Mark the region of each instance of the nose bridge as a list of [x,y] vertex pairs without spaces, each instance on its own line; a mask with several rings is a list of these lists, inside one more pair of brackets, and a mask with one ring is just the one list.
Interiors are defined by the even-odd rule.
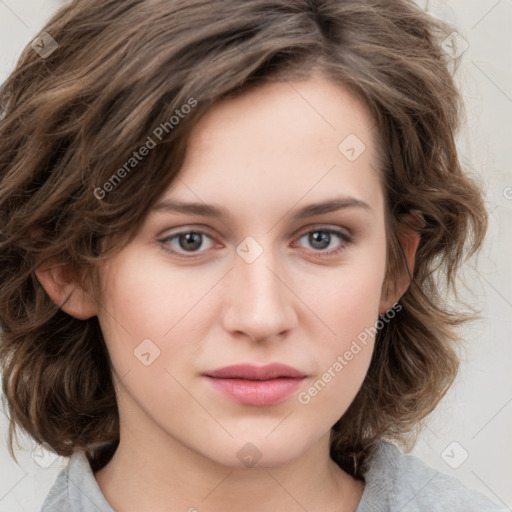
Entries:
[[225,326],[228,330],[242,332],[254,339],[261,339],[273,336],[293,327],[295,320],[292,300],[293,296],[285,284],[286,278],[278,261],[278,256],[268,244],[264,246],[249,237],[238,246],[231,277],[230,286],[227,298],[228,306],[225,321]]

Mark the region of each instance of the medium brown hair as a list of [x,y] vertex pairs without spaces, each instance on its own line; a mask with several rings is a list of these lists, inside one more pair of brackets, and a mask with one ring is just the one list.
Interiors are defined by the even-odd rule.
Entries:
[[[0,357],[4,392],[10,414],[9,445],[10,456],[16,424],[39,443],[46,442],[61,456],[70,456],[76,447],[83,447],[98,470],[98,443],[119,440],[119,421],[109,357],[97,317],[84,321],[71,317],[51,301],[35,275],[36,266],[49,259],[66,264],[78,282],[97,281],[97,266],[129,242],[144,220],[149,209],[178,174],[192,128],[217,101],[268,81],[308,76],[313,70],[350,89],[369,108],[378,129],[386,207],[388,249],[387,276],[397,276],[406,266],[397,236],[399,222],[408,211],[418,211],[425,223],[413,226],[421,235],[412,282],[401,300],[402,310],[378,332],[369,371],[351,406],[331,430],[331,456],[346,471],[359,478],[377,439],[385,439],[410,446],[411,434],[442,398],[456,375],[458,364],[456,326],[469,317],[446,306],[443,293],[455,289],[455,276],[465,256],[473,254],[481,244],[487,223],[481,191],[460,167],[454,139],[462,116],[461,98],[453,79],[454,62],[439,44],[454,29],[420,9],[413,1],[333,0],[75,0],[59,10],[43,29],[58,43],[58,48],[43,58],[28,44],[14,70],[0,89],[0,208]],[[93,192],[110,180],[156,129],[192,99],[197,104],[130,173],[101,199]]]

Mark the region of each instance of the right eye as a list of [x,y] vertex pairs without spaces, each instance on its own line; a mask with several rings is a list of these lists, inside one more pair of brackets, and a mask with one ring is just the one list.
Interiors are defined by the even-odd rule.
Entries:
[[[204,248],[205,242],[205,237],[211,240],[210,236],[204,232],[199,230],[181,230],[183,231],[168,235],[161,239],[159,241],[165,251],[169,252],[174,255],[185,258],[195,257],[205,252],[209,248],[214,245],[212,244],[208,247]],[[192,255],[187,255],[188,253]]]

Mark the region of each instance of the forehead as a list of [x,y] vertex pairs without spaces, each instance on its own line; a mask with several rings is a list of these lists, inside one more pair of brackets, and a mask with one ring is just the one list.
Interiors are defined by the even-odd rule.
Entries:
[[250,210],[255,214],[275,212],[286,205],[290,207],[305,198],[304,204],[324,200],[328,197],[349,196],[379,207],[381,191],[377,161],[376,126],[365,105],[347,89],[319,76],[314,76],[307,80],[267,83],[235,97],[225,99],[213,106],[192,131],[185,161],[177,179],[163,196],[185,201],[203,202],[234,207],[240,212]]
[[[328,146],[333,150],[338,150],[338,143],[351,134],[357,136],[366,146],[366,155],[369,160],[376,159],[377,139],[378,130],[367,106],[352,92],[344,85],[331,81],[319,74],[314,74],[309,79],[300,81],[288,80],[261,84],[235,96],[217,102],[195,127],[190,141],[195,151],[208,150],[211,156],[215,148],[228,137],[234,142],[243,142],[245,153],[252,148],[252,152],[260,156],[259,149],[270,149],[270,142],[278,143],[284,147],[295,145],[298,141],[305,142],[304,146],[294,146],[294,152],[300,154],[315,146],[320,150]],[[245,137],[249,132],[252,136],[249,140]]]

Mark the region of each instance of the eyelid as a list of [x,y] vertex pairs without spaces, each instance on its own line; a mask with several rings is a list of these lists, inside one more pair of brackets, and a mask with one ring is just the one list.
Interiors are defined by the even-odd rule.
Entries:
[[354,236],[353,231],[347,228],[337,225],[317,223],[302,228],[294,232],[293,237],[302,237],[303,235],[315,230],[320,231],[334,232],[344,236],[348,239],[352,240]]
[[201,224],[187,224],[173,228],[169,228],[161,231],[161,234],[158,235],[159,238],[167,238],[170,236],[174,236],[178,234],[192,232],[199,232],[208,234],[209,236],[213,236],[210,234],[212,230],[208,225]]

